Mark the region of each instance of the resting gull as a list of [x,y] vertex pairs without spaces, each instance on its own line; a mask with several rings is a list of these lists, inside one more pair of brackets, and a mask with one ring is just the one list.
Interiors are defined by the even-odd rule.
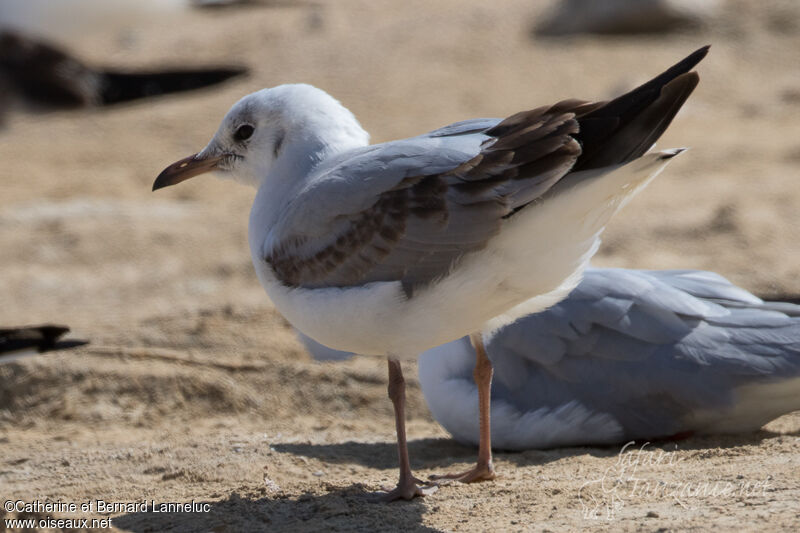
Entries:
[[[765,302],[714,273],[693,270],[655,271],[589,268],[579,286],[564,300],[548,310],[522,318],[498,331],[485,346],[495,370],[492,392],[492,441],[495,448],[515,450],[581,445],[596,445],[697,434],[753,432],[774,418],[800,408],[800,304]],[[419,379],[425,399],[434,417],[460,442],[478,444],[477,393],[470,371],[474,354],[466,337],[423,353],[419,360]]]
[[249,243],[257,275],[275,306],[296,328],[325,345],[342,351],[388,355],[389,396],[394,405],[400,467],[398,487],[386,494],[386,500],[414,498],[436,488],[413,477],[408,456],[404,420],[405,387],[400,360],[469,334],[477,356],[474,374],[479,389],[481,434],[478,463],[468,472],[445,476],[467,482],[493,478],[489,422],[492,369],[483,346],[483,335],[523,315],[546,308],[560,301],[576,286],[610,217],[660,172],[681,149],[647,153],[697,85],[699,76],[690,70],[707,54],[705,46],[644,85],[611,101],[594,103],[571,99],[499,119],[476,119],[459,122],[416,137],[374,145],[353,115],[327,93],[308,85],[284,85],[247,95],[231,108],[206,148],[167,167],[152,184],[156,190],[213,170],[258,188],[250,216]]

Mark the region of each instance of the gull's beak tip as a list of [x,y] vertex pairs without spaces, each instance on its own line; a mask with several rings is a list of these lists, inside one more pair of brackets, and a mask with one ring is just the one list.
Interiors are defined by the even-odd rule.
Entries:
[[152,188],[152,192],[163,188],[169,186],[169,183],[167,183],[167,179],[164,178],[165,171],[162,171],[153,183]]

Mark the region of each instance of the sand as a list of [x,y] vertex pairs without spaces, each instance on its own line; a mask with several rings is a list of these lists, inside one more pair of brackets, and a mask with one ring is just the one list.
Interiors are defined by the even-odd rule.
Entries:
[[[5,500],[93,503],[86,513],[35,512],[33,516],[111,517],[114,528],[127,531],[299,531],[338,530],[555,531],[594,528],[629,531],[797,529],[800,524],[800,415],[786,415],[757,434],[654,443],[620,456],[619,445],[496,454],[496,482],[445,486],[428,498],[388,505],[371,503],[367,494],[395,481],[396,461],[391,406],[385,393],[385,362],[365,357],[339,364],[312,362],[268,300],[253,273],[246,241],[247,213],[254,191],[209,177],[153,194],[149,186],[162,167],[203,147],[230,105],[244,94],[265,86],[302,81],[324,88],[353,110],[377,142],[412,135],[464,118],[505,115],[568,97],[604,99],[649,78],[702,44],[712,43],[712,52],[700,66],[701,84],[659,145],[692,147],[611,223],[595,263],[603,266],[712,269],[762,296],[800,295],[800,136],[800,7],[795,2],[730,0],[709,28],[667,36],[534,38],[530,29],[549,2],[408,1],[400,3],[342,0],[184,13],[127,32],[96,32],[75,40],[72,50],[93,63],[133,67],[234,62],[252,67],[252,76],[213,89],[99,111],[11,115],[0,135],[0,302],[0,324],[67,323],[90,346],[0,367],[0,496]],[[406,364],[409,387],[408,427],[412,464],[421,477],[470,465],[477,451],[453,443],[425,408],[412,364]],[[98,512],[96,500],[120,504],[146,501],[149,511]],[[159,505],[194,501],[201,509],[182,513]]]

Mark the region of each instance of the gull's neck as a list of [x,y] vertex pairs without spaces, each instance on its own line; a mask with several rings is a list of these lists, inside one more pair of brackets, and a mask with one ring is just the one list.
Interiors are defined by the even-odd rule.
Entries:
[[[322,91],[312,88],[313,92],[301,95],[305,97],[288,103],[284,119],[286,133],[277,157],[268,169],[263,172],[264,179],[259,185],[251,216],[251,223],[255,222],[263,228],[270,228],[280,216],[281,211],[316,174],[316,169],[343,153],[369,144],[369,135],[361,126],[353,114],[334,99]],[[303,92],[310,86],[301,86]]]
[[300,124],[293,124],[283,140],[278,157],[264,174],[264,178],[258,189],[268,188],[272,193],[286,194],[303,186],[318,166],[340,154],[369,144],[369,136],[350,113],[351,121],[335,121],[325,117],[315,117]]
[[276,187],[281,181],[294,181],[305,176],[317,165],[328,158],[345,151],[369,144],[369,135],[361,126],[353,114],[339,102],[325,92],[312,86],[304,84],[281,85],[268,91],[272,104],[280,110],[280,120],[284,127],[284,138],[276,160],[261,174],[264,178],[263,186]]
[[313,121],[308,121],[287,134],[278,157],[270,170],[266,175],[265,183],[269,182],[273,187],[276,182],[307,175],[310,171],[320,163],[343,152],[369,144],[369,136],[353,118],[352,123],[324,120],[325,117],[315,117]]

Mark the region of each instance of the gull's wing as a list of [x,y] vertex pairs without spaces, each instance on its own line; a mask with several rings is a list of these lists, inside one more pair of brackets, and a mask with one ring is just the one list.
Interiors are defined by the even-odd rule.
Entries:
[[343,287],[378,281],[401,281],[406,293],[446,275],[463,255],[483,248],[498,233],[504,220],[539,198],[571,171],[598,169],[631,161],[646,152],[665,129],[698,82],[697,74],[688,71],[706,55],[704,47],[648,83],[612,101],[597,103],[568,100],[511,116],[501,122],[478,120],[455,124],[416,138],[376,145],[349,152],[315,170],[307,184],[286,207],[267,237],[262,255],[280,281],[290,286],[317,287]]
[[279,279],[288,285],[309,287],[348,286],[374,281],[402,281],[406,290],[445,275],[463,254],[480,249],[499,231],[503,218],[524,202],[538,197],[570,170],[580,153],[580,145],[570,134],[579,131],[573,113],[541,109],[531,137],[540,136],[538,140],[529,140],[524,153],[517,151],[524,146],[498,145],[504,137],[493,137],[493,128],[466,133],[455,127],[452,132],[445,128],[438,133],[369,147],[349,155],[348,159],[318,175],[292,204],[272,232],[273,245],[264,255]]
[[[523,318],[499,331],[486,347],[495,367],[492,421],[494,444],[501,448],[523,449],[566,445],[595,444],[663,437],[685,432],[740,432],[754,430],[777,416],[800,407],[800,305],[766,303],[714,273],[692,271],[639,271],[589,268],[582,283],[565,300],[546,311]],[[424,354],[420,360],[420,382],[434,416],[458,439],[477,443],[477,406],[467,408],[477,395],[471,374],[475,354],[463,339]]]

